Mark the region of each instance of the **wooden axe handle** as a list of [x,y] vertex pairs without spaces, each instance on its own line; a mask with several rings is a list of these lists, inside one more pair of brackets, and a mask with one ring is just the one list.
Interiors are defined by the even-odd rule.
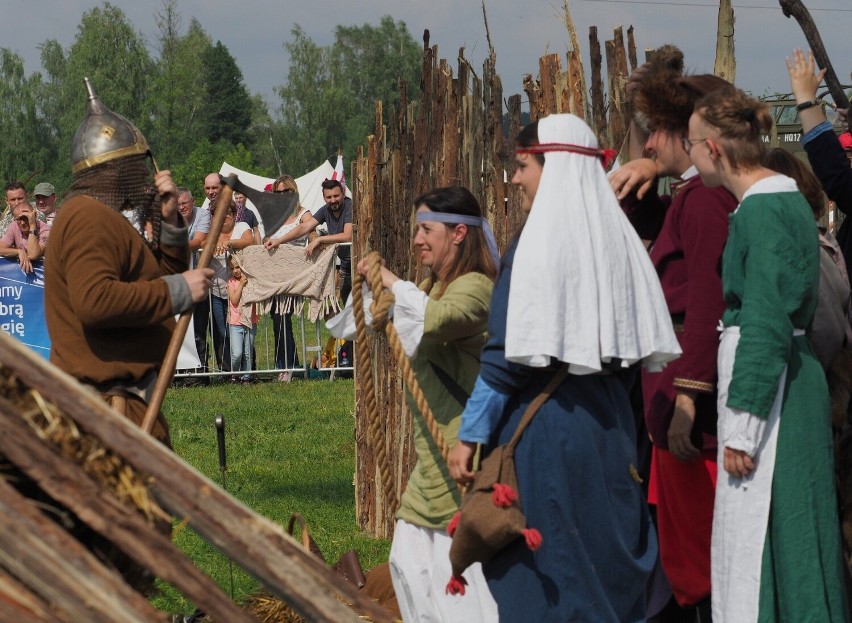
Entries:
[[786,17],[794,17],[802,29],[813,53],[818,66],[825,69],[824,79],[836,106],[840,108],[849,108],[849,102],[832,66],[817,28],[809,12],[801,0],[778,0],[783,12]]
[[[151,434],[164,399],[165,393],[172,381],[180,349],[192,318],[194,304],[190,309],[182,313],[179,318],[170,342],[162,365],[159,371],[157,379],[141,428],[147,433]],[[215,252],[215,243],[218,239],[232,199],[233,191],[229,186],[222,186],[219,193],[206,244],[204,246],[198,263],[197,268],[208,268]]]

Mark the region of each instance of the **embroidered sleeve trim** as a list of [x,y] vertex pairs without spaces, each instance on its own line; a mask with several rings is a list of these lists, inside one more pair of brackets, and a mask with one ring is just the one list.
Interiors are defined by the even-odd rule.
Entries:
[[676,377],[673,381],[673,385],[678,388],[692,390],[705,393],[712,393],[715,389],[715,384],[711,383]]

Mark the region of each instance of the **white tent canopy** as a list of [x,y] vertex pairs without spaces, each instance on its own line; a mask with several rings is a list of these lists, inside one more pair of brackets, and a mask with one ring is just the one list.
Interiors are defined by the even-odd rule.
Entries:
[[[325,204],[322,194],[321,182],[331,178],[335,168],[326,160],[314,170],[296,179],[300,198],[300,204],[314,213]],[[226,177],[232,173],[236,174],[243,183],[262,192],[267,184],[271,184],[276,179],[257,175],[237,168],[224,161],[218,173]],[[257,215],[257,211],[252,203],[248,199],[245,205]],[[262,222],[260,228],[261,238],[265,235]],[[202,207],[207,208],[210,200],[205,199]],[[352,197],[351,192],[347,187],[345,196]]]

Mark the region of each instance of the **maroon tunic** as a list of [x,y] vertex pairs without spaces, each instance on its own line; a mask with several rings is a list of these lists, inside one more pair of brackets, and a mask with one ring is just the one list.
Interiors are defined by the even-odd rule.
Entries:
[[[715,455],[717,356],[719,337],[717,326],[725,306],[722,296],[721,255],[727,239],[729,214],[737,207],[736,199],[723,188],[706,188],[697,176],[673,186],[673,199],[652,197],[626,211],[642,237],[654,240],[650,255],[658,274],[683,354],[659,373],[642,372],[643,397],[646,425],[654,442],[649,501],[657,506],[657,521],[661,561],[673,593],[681,606],[693,606],[706,600],[710,593],[710,546],[716,474]],[[704,450],[700,457],[684,463],[668,451],[668,428],[672,420],[677,390],[696,391],[696,419],[692,434],[693,445]],[[661,223],[656,232],[653,223]]]
[[737,207],[736,198],[723,188],[706,188],[697,175],[676,186],[669,206],[667,197],[646,197],[640,204],[626,210],[631,220],[644,237],[653,238],[642,224],[657,221],[661,212],[665,212],[665,217],[651,249],[650,256],[657,271],[683,354],[658,373],[642,372],[644,408],[648,430],[657,448],[668,449],[667,434],[673,413],[676,393],[679,389],[697,391],[695,425],[693,429],[693,444],[702,448],[702,433],[715,434],[716,412],[716,360],[719,336],[717,326],[725,307],[722,296],[721,273],[721,255],[727,238],[729,214]]

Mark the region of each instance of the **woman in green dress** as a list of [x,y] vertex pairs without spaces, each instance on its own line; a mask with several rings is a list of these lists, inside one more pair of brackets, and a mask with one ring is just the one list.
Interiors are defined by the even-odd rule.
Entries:
[[839,532],[834,491],[828,394],[824,374],[807,338],[818,297],[819,263],[818,235],[810,207],[792,180],[761,165],[764,149],[760,134],[769,132],[772,122],[767,106],[736,89],[716,91],[697,102],[684,143],[706,186],[724,185],[738,199],[722,261],[723,291],[726,304],[718,363],[719,377],[718,409],[719,471],[715,504],[712,548],[713,620],[718,623],[764,621],[847,621],[847,610],[843,587]]

